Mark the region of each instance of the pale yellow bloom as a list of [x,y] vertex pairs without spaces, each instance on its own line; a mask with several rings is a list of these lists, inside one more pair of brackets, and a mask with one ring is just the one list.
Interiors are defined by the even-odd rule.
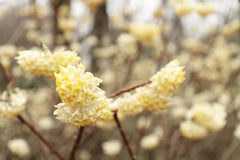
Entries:
[[23,110],[27,101],[27,97],[26,92],[18,88],[13,89],[15,90],[9,91],[5,91],[1,94],[0,99],[0,115],[5,118],[13,118],[20,114]]
[[223,26],[221,30],[222,30],[222,32],[224,35],[229,37],[235,35],[235,33],[239,32],[240,30],[240,21],[238,20],[234,20],[232,21],[228,24]]
[[130,34],[131,34],[137,38],[140,42],[147,47],[152,47],[157,43],[160,33],[160,27],[158,25],[149,23],[139,23],[135,22],[130,24],[129,29]]
[[53,113],[58,116],[56,118],[66,123],[78,127],[92,124],[96,122],[100,118],[101,114],[106,113],[101,111],[108,106],[108,102],[106,97],[105,92],[98,87],[102,80],[93,76],[92,73],[86,72],[85,74],[85,67],[81,64],[77,66],[60,67],[60,73],[55,74],[56,78],[57,90],[63,102],[55,106],[58,109]]
[[8,141],[7,145],[10,151],[15,154],[22,158],[27,156],[30,155],[30,148],[27,142],[23,139],[13,139],[9,141]]
[[226,122],[226,114],[227,116],[225,109],[221,104],[215,103],[212,105],[206,103],[204,104],[195,104],[191,110],[193,111],[193,116],[196,121],[197,122],[208,130],[213,131],[217,131],[221,129],[225,126]]
[[173,9],[178,16],[184,16],[190,14],[193,10],[193,5],[191,4],[187,1],[174,1],[172,5]]
[[137,44],[137,40],[133,35],[129,34],[121,34],[117,39],[117,45],[121,55],[122,54],[123,54],[129,58],[133,58],[137,53],[138,51]]
[[147,150],[151,150],[157,147],[160,141],[160,137],[155,134],[150,134],[148,135],[143,137],[140,142],[141,147]]
[[9,68],[11,64],[11,57],[12,59],[15,55],[16,57],[17,50],[15,46],[14,45],[10,45],[10,44],[8,45],[4,45],[0,46],[0,62],[4,68]]
[[233,134],[234,134],[235,137],[240,140],[240,124],[238,124],[235,129]]
[[41,76],[42,75],[47,77],[51,79],[55,79],[54,72],[58,73],[59,71],[59,66],[67,67],[70,64],[77,64],[80,59],[75,52],[58,50],[53,53],[55,54],[51,54],[48,50],[42,51],[27,50],[25,51],[20,51],[18,56],[17,59],[18,64],[25,70],[37,76]]
[[153,82],[152,83],[144,87],[140,88],[137,90],[137,94],[139,94],[138,98],[140,102],[143,102],[141,104],[145,109],[153,111],[166,109],[169,101],[170,101],[171,96],[183,81],[184,81],[185,77],[184,78],[185,73],[182,66],[180,66],[178,61],[176,60],[172,61],[152,77],[149,79]]
[[197,3],[194,7],[194,11],[196,11],[199,15],[204,17],[215,12],[215,8],[214,7],[211,3],[204,2],[201,2]]
[[182,122],[181,122],[180,126],[180,130],[184,137],[194,140],[202,139],[202,138],[206,137],[208,133],[207,129],[196,123],[192,121],[184,121]]
[[121,142],[118,140],[111,140],[104,142],[102,145],[102,146],[104,154],[111,156],[113,156],[119,153],[120,153],[122,146]]

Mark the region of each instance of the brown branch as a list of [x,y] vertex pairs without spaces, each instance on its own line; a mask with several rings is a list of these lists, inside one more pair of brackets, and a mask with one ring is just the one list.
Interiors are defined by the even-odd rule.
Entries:
[[5,68],[3,67],[1,63],[0,62],[0,67],[3,73],[6,78],[8,83],[12,85],[12,87],[16,87],[16,84],[13,79],[9,74]]
[[238,141],[233,141],[226,151],[223,153],[220,159],[221,160],[226,160],[230,159],[232,155],[234,152],[235,150],[236,152],[236,150],[239,146],[239,145]]
[[127,148],[129,155],[131,159],[132,160],[136,160],[136,158],[131,148],[130,147],[129,142],[125,134],[125,133],[122,128],[118,118],[117,115],[117,110],[115,110],[114,113],[114,119],[117,124],[119,130],[124,141],[125,145]]
[[69,160],[74,160],[75,158],[75,154],[78,146],[81,139],[84,128],[85,127],[80,127],[78,131],[77,136],[75,139],[75,141],[71,149],[70,154]]
[[118,91],[108,96],[108,98],[113,98],[123,93],[128,92],[135,89],[146,85],[151,83],[151,81],[147,81],[147,82],[142,83],[131,87],[129,88]]
[[46,145],[47,145],[48,148],[61,160],[66,160],[55,148],[49,141],[45,139],[41,133],[31,124],[27,121],[20,115],[18,115],[17,118],[23,123],[32,131],[33,131],[34,134]]

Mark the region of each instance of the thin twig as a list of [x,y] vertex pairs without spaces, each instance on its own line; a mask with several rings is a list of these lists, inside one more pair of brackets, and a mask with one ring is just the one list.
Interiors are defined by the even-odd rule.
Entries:
[[71,149],[70,154],[69,160],[74,160],[76,151],[78,146],[81,139],[84,128],[85,127],[80,127],[78,131],[77,136],[73,145]]
[[129,142],[122,128],[118,118],[117,115],[117,111],[118,110],[114,111],[114,117],[115,121],[117,124],[119,130],[126,146],[131,159],[132,160],[136,160],[135,156],[129,144]]
[[147,81],[147,82],[142,83],[131,87],[126,89],[121,90],[114,93],[107,97],[109,98],[113,98],[123,93],[128,92],[132,90],[146,85],[151,83],[151,81]]
[[36,136],[38,136],[39,139],[46,145],[47,145],[48,148],[61,160],[66,160],[55,148],[49,141],[45,139],[41,133],[31,124],[27,121],[20,115],[18,115],[17,118],[23,123],[30,129],[31,129]]
[[16,84],[13,79],[9,74],[6,69],[5,69],[1,63],[0,62],[0,67],[3,73],[6,78],[8,83],[12,85],[12,87],[16,87]]
[[239,146],[239,145],[238,141],[233,141],[226,151],[223,153],[220,160],[226,160],[230,159],[231,155],[235,152],[233,151],[237,151],[236,150]]

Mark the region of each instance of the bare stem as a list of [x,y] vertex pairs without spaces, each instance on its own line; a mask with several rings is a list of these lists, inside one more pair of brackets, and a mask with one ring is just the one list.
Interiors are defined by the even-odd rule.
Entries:
[[117,115],[117,111],[118,110],[114,111],[114,117],[115,121],[117,124],[119,130],[121,134],[123,141],[124,139],[125,146],[126,146],[131,159],[132,160],[136,160],[136,158],[131,148],[130,147],[129,142],[125,134],[125,133],[122,128],[118,118]]
[[75,158],[75,154],[78,146],[81,139],[84,128],[85,127],[80,127],[78,131],[77,136],[75,139],[75,141],[71,149],[70,154],[69,160],[74,160]]
[[12,85],[12,87],[16,87],[16,83],[14,82],[12,77],[11,77],[7,71],[2,65],[0,62],[0,67],[3,73],[6,78],[8,83]]
[[114,93],[107,97],[109,98],[113,98],[123,93],[128,92],[132,90],[146,85],[151,83],[151,81],[147,81],[147,82],[142,83],[131,87],[126,89],[121,90]]
[[23,123],[32,131],[33,131],[33,133],[37,136],[38,136],[39,139],[46,145],[47,145],[48,148],[61,160],[66,160],[55,148],[49,141],[45,139],[41,133],[31,124],[27,121],[20,115],[18,115],[17,118]]

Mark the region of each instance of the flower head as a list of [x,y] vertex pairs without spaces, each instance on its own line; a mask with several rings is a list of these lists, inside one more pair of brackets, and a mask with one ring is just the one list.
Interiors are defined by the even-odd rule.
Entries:
[[77,64],[80,59],[75,52],[65,51],[58,50],[52,54],[47,50],[43,51],[28,50],[26,51],[20,51],[18,56],[17,59],[18,64],[25,70],[37,76],[41,76],[42,75],[47,77],[51,79],[55,79],[54,72],[58,73],[59,71],[59,66],[67,67],[70,64]]
[[168,102],[169,102],[172,95],[183,81],[184,81],[185,77],[184,78],[185,73],[182,66],[180,66],[178,60],[173,60],[175,61],[172,61],[168,64],[160,71],[149,79],[153,82],[152,83],[136,90],[138,96],[138,100],[140,101],[142,105],[145,109],[153,111],[166,109],[167,107]]
[[57,86],[56,90],[58,91],[63,103],[56,105],[57,110],[54,113],[58,119],[64,122],[78,127],[88,125],[95,123],[97,119],[101,117],[102,110],[108,106],[108,102],[106,97],[105,92],[98,87],[102,80],[98,78],[93,76],[92,73],[86,72],[85,74],[85,67],[81,64],[77,66],[60,67],[60,73],[55,73]]
[[184,137],[195,140],[201,139],[207,136],[208,132],[206,128],[203,127],[197,123],[194,122],[189,120],[190,121],[183,121],[180,125],[180,130]]
[[145,46],[150,47],[154,46],[158,39],[159,33],[160,35],[160,28],[159,26],[155,24],[143,23],[131,23],[129,27],[129,32],[144,44]]
[[25,107],[25,105],[27,101],[27,96],[25,91],[18,89],[20,88],[15,88],[14,90],[10,91],[5,91],[1,94],[0,99],[0,115],[5,118],[13,118],[20,114]]
[[7,145],[8,147],[11,152],[19,156],[20,157],[25,157],[29,155],[30,153],[30,148],[27,142],[23,139],[13,139],[11,140],[7,143]]

